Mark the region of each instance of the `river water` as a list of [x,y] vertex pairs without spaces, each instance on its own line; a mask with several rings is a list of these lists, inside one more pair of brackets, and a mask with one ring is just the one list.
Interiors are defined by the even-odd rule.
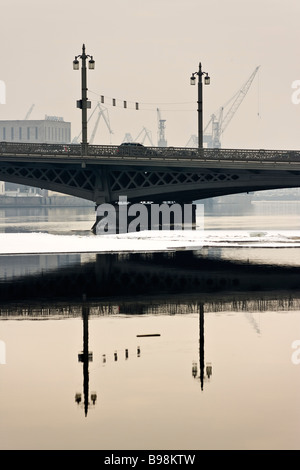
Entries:
[[[293,449],[300,449],[300,408],[298,402],[300,387],[300,245],[300,203],[257,202],[246,208],[221,205],[205,212],[204,222],[205,244],[197,249],[137,252],[94,253],[89,250],[82,252],[32,253],[22,235],[43,239],[46,234],[57,236],[58,246],[63,236],[75,235],[87,246],[95,237],[90,231],[95,215],[93,208],[0,209],[0,384],[0,449],[81,449],[112,450]],[[7,253],[6,248],[16,233],[23,244],[12,256]]]

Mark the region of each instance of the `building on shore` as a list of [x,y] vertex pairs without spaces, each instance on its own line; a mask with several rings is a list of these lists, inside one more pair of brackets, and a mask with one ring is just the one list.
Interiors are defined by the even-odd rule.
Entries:
[[[59,144],[69,144],[71,141],[71,123],[64,121],[64,117],[52,116],[46,115],[44,119],[40,120],[31,120],[27,119],[21,120],[0,120],[0,141],[14,142],[19,143],[36,143]],[[37,188],[11,183],[0,182],[0,207],[15,207],[42,206],[52,205],[56,206],[67,205],[86,205],[86,201],[82,201],[77,198]]]
[[60,144],[65,143],[67,144],[71,142],[71,122],[65,122],[62,117],[52,116],[47,116],[46,114],[45,119],[41,120],[0,120],[0,141],[29,143],[27,142],[37,143]]

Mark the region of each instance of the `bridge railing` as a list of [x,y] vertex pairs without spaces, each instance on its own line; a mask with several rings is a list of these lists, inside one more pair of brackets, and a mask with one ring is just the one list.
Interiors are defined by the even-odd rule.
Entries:
[[42,155],[68,154],[77,155],[81,155],[81,146],[77,144],[58,144],[36,143],[27,143],[5,142],[0,142],[0,154],[10,154],[29,155],[33,154]]
[[[253,162],[257,161],[264,162],[280,162],[284,163],[289,162],[300,162],[300,151],[288,150],[241,149],[220,149],[206,148],[202,149],[181,147],[138,147],[130,146],[126,147],[109,145],[89,145],[87,157],[98,158],[109,157],[115,159],[125,160],[129,158],[134,159],[181,161],[212,161]],[[81,144],[62,144],[28,143],[0,142],[0,155],[15,155],[60,156],[81,157]]]

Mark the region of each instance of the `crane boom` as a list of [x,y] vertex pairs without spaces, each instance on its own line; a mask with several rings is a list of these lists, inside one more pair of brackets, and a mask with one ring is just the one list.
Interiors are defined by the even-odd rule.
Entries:
[[[233,97],[219,109],[218,114],[219,115],[213,114],[210,119],[204,130],[204,140],[208,145],[208,147],[215,148],[219,148],[221,145],[220,139],[225,130],[228,126],[234,115],[244,99],[251,85],[260,66],[257,66],[249,78]],[[211,124],[211,133],[206,133],[207,129]],[[230,107],[225,114],[225,108],[231,103],[232,103]]]
[[99,112],[97,117],[95,125],[93,131],[89,140],[90,144],[92,144],[94,140],[95,136],[98,126],[101,116],[101,113]]
[[223,119],[221,123],[220,130],[220,135],[224,132],[239,107],[244,99],[250,87],[257,72],[259,68],[259,67],[260,66],[256,67],[254,71],[239,91],[234,97],[235,98],[233,103]]
[[35,105],[33,104],[32,104],[25,117],[24,120],[27,120],[29,117]]
[[94,140],[99,123],[101,116],[102,116],[108,129],[111,135],[113,132],[111,129],[108,116],[106,116],[105,111],[107,112],[107,110],[102,108],[98,102],[97,106],[99,109],[98,115],[96,121],[93,131],[90,138],[90,144],[92,144]]
[[[88,122],[89,123],[95,112],[99,109],[98,114],[91,136],[88,143],[92,144],[94,140],[99,123],[101,116],[102,116],[108,129],[110,134],[114,134],[110,126],[108,113],[106,108],[101,107],[100,103],[98,102],[89,117]],[[78,143],[80,137],[82,132],[80,130],[80,132],[77,137],[75,137],[72,141],[73,144]],[[105,111],[107,113],[107,117],[105,113]]]
[[152,141],[151,132],[147,129],[144,126],[138,135],[135,140],[135,142],[138,142],[141,135],[144,134],[143,139],[142,137],[141,144],[142,142],[142,145],[147,137],[149,141],[151,146],[153,147],[154,146]]

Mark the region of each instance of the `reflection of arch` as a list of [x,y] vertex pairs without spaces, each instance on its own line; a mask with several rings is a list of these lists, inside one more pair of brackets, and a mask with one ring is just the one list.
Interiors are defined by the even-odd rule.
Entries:
[[0,340],[0,364],[6,364],[6,346],[4,341]]

